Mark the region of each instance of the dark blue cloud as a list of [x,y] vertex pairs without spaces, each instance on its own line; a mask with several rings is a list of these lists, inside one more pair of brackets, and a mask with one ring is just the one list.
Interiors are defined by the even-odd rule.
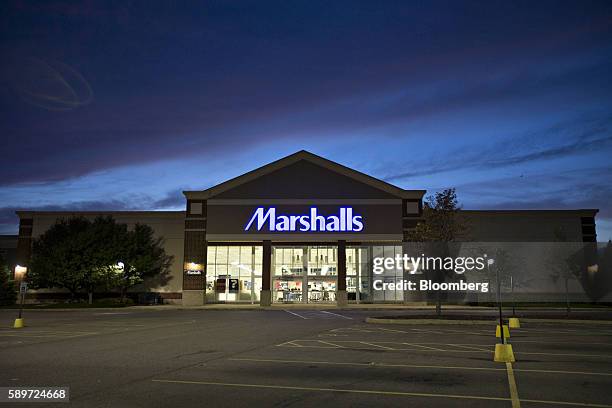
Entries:
[[[572,123],[564,122],[542,130],[529,132],[524,135],[516,135],[490,145],[485,142],[481,144],[455,151],[449,151],[437,159],[443,159],[435,163],[424,164],[419,169],[385,176],[384,179],[391,182],[426,175],[470,169],[493,171],[497,169],[530,163],[574,156],[596,151],[612,151],[612,117],[596,120],[583,119]],[[540,141],[545,140],[544,146]]]
[[[435,188],[481,181],[484,172],[492,179],[506,180],[506,173],[548,174],[555,165],[562,171],[602,165],[604,153],[611,153],[610,116],[612,109],[612,32],[612,3],[605,1],[490,1],[374,2],[340,1],[170,3],[158,1],[120,3],[90,2],[7,2],[0,14],[0,197],[5,215],[24,204],[16,192],[28,192],[28,197],[41,195],[40,208],[65,208],[75,202],[76,208],[109,209],[130,208],[128,194],[143,194],[139,208],[175,208],[183,205],[177,186],[199,187],[237,175],[237,162],[242,172],[302,147],[410,188]],[[100,173],[108,184],[128,170],[150,166],[177,179],[174,188],[160,183],[156,174],[134,173],[130,191],[120,191],[108,200],[108,188],[95,195]],[[481,199],[481,207],[510,204],[502,190]],[[522,203],[527,206],[553,205],[556,198]],[[574,183],[559,179],[549,180],[560,191]],[[45,196],[54,185],[63,190],[48,200]],[[588,200],[610,209],[610,205],[593,195]],[[5,225],[14,225],[14,215],[9,215]],[[79,188],[70,185],[78,179]]]

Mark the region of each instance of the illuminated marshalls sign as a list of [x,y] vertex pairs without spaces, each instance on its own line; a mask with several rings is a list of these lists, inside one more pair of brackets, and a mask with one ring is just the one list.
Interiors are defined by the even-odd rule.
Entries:
[[359,232],[363,230],[364,226],[363,216],[355,214],[352,207],[342,207],[337,214],[327,215],[318,214],[318,209],[314,207],[306,214],[277,214],[277,209],[274,207],[265,208],[260,206],[254,212],[246,226],[244,231],[249,231],[254,227],[258,232],[265,228],[272,232]]

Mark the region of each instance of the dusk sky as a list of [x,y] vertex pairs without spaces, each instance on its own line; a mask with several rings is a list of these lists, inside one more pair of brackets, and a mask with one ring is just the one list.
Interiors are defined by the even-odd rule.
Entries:
[[299,150],[304,149],[407,189],[435,190],[454,186],[465,209],[563,209],[598,208],[598,241],[612,240],[612,2],[570,1],[445,1],[273,1],[231,2],[102,2],[4,1],[0,6],[0,133],[2,140],[0,168],[0,234],[17,233],[16,209],[85,210],[185,209],[182,190],[204,189]]

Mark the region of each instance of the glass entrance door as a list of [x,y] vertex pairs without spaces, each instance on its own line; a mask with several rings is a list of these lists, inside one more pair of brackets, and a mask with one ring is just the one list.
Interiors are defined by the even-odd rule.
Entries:
[[246,302],[255,303],[259,301],[262,284],[262,246],[208,246],[207,250],[206,287],[206,295],[208,303],[223,302]]
[[336,301],[337,271],[337,247],[325,246],[317,246],[315,247],[308,247],[308,271],[307,275],[308,281],[308,303],[332,303]]
[[334,303],[336,299],[337,279],[337,247],[333,246],[274,246],[272,254],[273,258],[272,263],[273,267],[272,276],[273,303]]

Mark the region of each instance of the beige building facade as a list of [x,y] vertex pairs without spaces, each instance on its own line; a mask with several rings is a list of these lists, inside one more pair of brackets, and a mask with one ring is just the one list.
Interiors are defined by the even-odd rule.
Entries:
[[[204,191],[185,191],[186,211],[113,211],[69,212],[19,211],[20,224],[15,263],[28,266],[33,241],[61,218],[109,216],[131,227],[137,223],[148,224],[163,241],[166,252],[172,259],[168,282],[160,286],[152,280],[133,289],[137,292],[158,292],[166,302],[200,306],[206,303],[251,303],[266,306],[276,303],[313,303],[345,305],[356,302],[410,302],[406,295],[378,293],[372,290],[371,260],[377,256],[392,257],[403,253],[411,231],[422,218],[424,190],[405,190],[305,151],[301,151]],[[555,240],[555,231],[561,228],[571,242],[596,242],[595,225],[596,209],[571,210],[482,211],[466,210],[461,211],[470,227],[471,241],[496,242],[550,242]],[[52,296],[53,290],[38,291]]]

